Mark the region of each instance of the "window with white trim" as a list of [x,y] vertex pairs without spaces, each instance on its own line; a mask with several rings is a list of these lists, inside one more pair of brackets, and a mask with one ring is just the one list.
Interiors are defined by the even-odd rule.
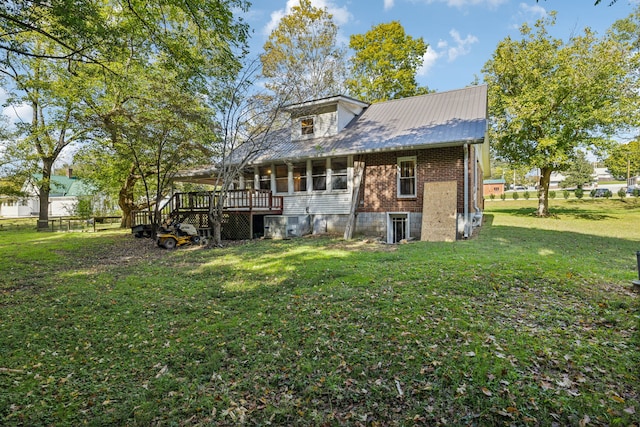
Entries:
[[307,175],[306,162],[303,163],[297,163],[293,165],[293,184],[294,192],[307,192]]
[[327,174],[326,165],[326,159],[322,159],[318,160],[312,160],[312,189],[315,191],[322,191],[326,190],[326,178]]
[[331,159],[331,184],[332,182],[331,190],[347,190],[347,157],[338,157]]
[[312,117],[306,117],[308,118],[303,118],[300,120],[301,128],[301,135],[313,135],[314,133],[314,118]]
[[271,168],[267,166],[264,166],[259,168],[259,189],[262,190],[271,190]]
[[276,182],[276,192],[281,193],[288,193],[288,166],[285,164],[275,166]]
[[410,157],[402,157],[398,158],[397,169],[398,167],[397,176],[397,182],[398,190],[397,194],[399,198],[408,197],[416,197],[417,186],[416,165],[416,156]]

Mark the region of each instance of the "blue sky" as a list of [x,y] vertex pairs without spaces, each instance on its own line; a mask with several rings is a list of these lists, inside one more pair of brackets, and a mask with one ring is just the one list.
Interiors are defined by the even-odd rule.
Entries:
[[[404,27],[406,32],[413,37],[422,37],[429,45],[423,68],[419,72],[418,79],[419,83],[437,91],[449,90],[464,87],[474,81],[475,76],[482,78],[481,69],[494,51],[499,41],[508,36],[519,39],[519,28],[524,23],[533,23],[553,10],[557,11],[557,22],[550,32],[556,37],[566,40],[573,34],[581,33],[586,26],[602,35],[617,20],[627,17],[639,4],[640,0],[618,0],[613,6],[608,6],[610,0],[602,0],[602,4],[595,6],[591,0],[524,0],[312,0],[313,6],[327,8],[340,28],[339,41],[347,46],[350,34],[363,34],[376,24],[398,20]],[[262,47],[270,32],[284,15],[289,13],[299,0],[253,0],[253,5],[244,17],[252,28],[251,55],[257,57],[262,51]]]

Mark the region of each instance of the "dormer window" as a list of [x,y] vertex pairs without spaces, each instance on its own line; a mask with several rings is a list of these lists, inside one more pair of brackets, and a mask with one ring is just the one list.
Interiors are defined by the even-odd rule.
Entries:
[[312,118],[304,118],[300,120],[301,126],[301,135],[313,135],[314,133],[314,119]]

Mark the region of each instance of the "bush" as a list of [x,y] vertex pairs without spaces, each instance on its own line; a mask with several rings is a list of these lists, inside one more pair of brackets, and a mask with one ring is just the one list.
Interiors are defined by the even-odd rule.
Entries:
[[549,191],[549,198],[551,199],[555,199],[556,197],[556,191]]
[[527,201],[530,197],[530,195],[528,191],[525,191],[523,194],[523,196]]
[[624,188],[620,188],[617,193],[620,199],[624,199],[626,196],[626,192]]
[[570,194],[569,190],[563,190],[563,196],[565,200],[569,198]]
[[489,195],[490,199],[493,200],[495,199],[495,193],[494,195],[493,193]]
[[503,192],[500,196],[501,200],[505,200],[506,198],[506,194],[504,193]]
[[633,196],[635,197],[639,197],[640,195],[640,189],[634,189],[632,192]]
[[520,197],[519,196],[518,192],[514,192],[512,195],[513,199],[516,200]]
[[584,190],[580,188],[578,188],[574,191],[575,197],[581,200],[584,194]]

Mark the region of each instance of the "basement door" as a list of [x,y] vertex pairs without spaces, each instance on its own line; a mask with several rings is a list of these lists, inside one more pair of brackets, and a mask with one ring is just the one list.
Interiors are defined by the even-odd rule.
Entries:
[[397,243],[404,239],[409,239],[409,217],[408,213],[387,213],[387,243]]

